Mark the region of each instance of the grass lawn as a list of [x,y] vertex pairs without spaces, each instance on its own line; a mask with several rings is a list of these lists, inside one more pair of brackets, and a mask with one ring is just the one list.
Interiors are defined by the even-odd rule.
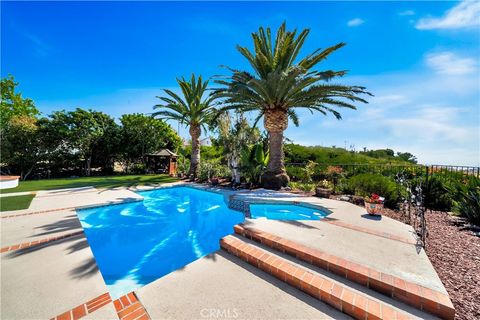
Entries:
[[15,196],[7,197],[1,197],[0,200],[0,211],[4,211],[17,210],[26,209],[29,207],[32,200],[35,196],[34,194],[30,194],[28,195]]
[[32,191],[58,189],[91,186],[102,188],[107,188],[123,186],[148,185],[178,181],[178,179],[165,175],[120,175],[118,176],[82,177],[78,178],[52,179],[38,180],[20,181],[19,186],[11,189],[1,190],[1,193],[6,193]]

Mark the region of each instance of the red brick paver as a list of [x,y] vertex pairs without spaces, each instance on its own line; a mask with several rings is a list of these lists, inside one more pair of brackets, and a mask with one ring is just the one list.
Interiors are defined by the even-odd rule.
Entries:
[[150,318],[144,307],[138,299],[134,292],[131,292],[125,295],[114,301],[114,305],[120,320],[146,320],[150,319]]
[[79,319],[87,315],[112,302],[111,298],[108,292],[101,295],[87,302],[76,307],[57,316],[50,320],[74,320]]
[[81,234],[83,234],[83,230],[79,230],[81,231],[71,232],[73,233],[64,234],[57,236],[46,238],[25,243],[18,244],[1,248],[0,253],[3,253],[16,250],[23,249],[39,245],[49,242],[55,241],[75,236]]
[[407,281],[397,277],[380,272],[376,270],[342,258],[323,252],[319,250],[307,247],[295,242],[258,230],[240,225],[236,225],[234,229],[236,233],[275,249],[293,256],[300,260],[302,260],[324,269],[367,287],[420,309],[436,315],[445,319],[453,319],[455,312],[453,305],[448,295]]

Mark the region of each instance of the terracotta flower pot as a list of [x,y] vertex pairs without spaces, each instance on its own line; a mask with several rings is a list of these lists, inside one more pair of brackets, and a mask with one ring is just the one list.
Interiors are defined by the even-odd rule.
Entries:
[[384,207],[382,203],[373,203],[365,202],[365,207],[367,211],[368,214],[373,215],[381,215]]

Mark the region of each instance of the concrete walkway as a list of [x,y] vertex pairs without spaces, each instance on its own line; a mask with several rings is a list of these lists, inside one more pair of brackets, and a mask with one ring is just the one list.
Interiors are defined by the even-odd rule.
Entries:
[[[329,211],[328,219],[320,220],[286,221],[259,219],[247,219],[245,223],[246,226],[265,231],[302,244],[364,265],[385,273],[394,275],[414,283],[445,293],[446,290],[423,249],[410,243],[389,239],[384,233],[415,242],[414,232],[411,226],[402,223],[384,216],[380,217],[369,216],[363,208],[347,202],[311,197],[302,197],[291,195],[277,197],[273,195],[266,197],[261,191],[257,191],[260,196],[252,194],[237,194],[234,199],[243,199],[251,203],[260,202],[293,202],[317,205]],[[343,222],[339,225],[334,223]]]
[[346,319],[350,318],[327,305],[291,287],[285,283],[220,250],[216,253],[196,261],[188,265],[183,269],[174,272],[138,290],[137,295],[153,319],[226,319],[261,319],[265,320],[282,319]]
[[[49,319],[108,291],[101,275],[97,268],[94,258],[86,239],[83,235],[52,242],[30,248],[23,249],[1,254],[1,311],[2,319]],[[97,319],[105,318],[116,319],[115,309],[110,309],[110,314],[106,308]],[[92,319],[96,318],[95,314],[90,314]]]
[[[136,294],[150,316],[155,319],[192,319],[211,318],[215,315],[236,315],[240,319],[310,319],[347,318],[343,314],[261,271],[222,251],[198,260],[137,290]],[[302,202],[321,206],[330,212],[329,221],[277,221],[262,219],[246,219],[246,225],[298,242],[377,269],[442,292],[446,292],[423,250],[414,245],[361,231],[362,228],[414,240],[411,227],[385,217],[375,221],[364,214],[364,209],[345,202],[260,190],[252,192],[235,192],[228,190],[216,189],[225,195],[226,202],[231,196],[249,202],[279,201]],[[108,291],[86,239],[82,233],[71,237],[1,254],[1,305],[2,319],[49,319],[74,308]],[[64,190],[39,191],[30,208],[22,211],[2,212],[1,239],[3,247],[64,235],[82,230],[74,209],[61,208],[84,207],[142,200],[140,195],[125,188],[106,189],[102,190],[88,187]],[[112,302],[85,317],[92,319],[113,319],[118,317]],[[338,226],[334,222],[344,222],[353,227]],[[152,189],[148,187],[140,187],[134,190]]]

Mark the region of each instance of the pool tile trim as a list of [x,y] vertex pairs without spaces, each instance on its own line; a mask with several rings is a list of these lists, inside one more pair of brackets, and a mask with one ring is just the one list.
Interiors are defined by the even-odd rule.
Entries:
[[318,274],[314,274],[283,259],[274,256],[262,250],[244,242],[232,236],[227,236],[222,239],[220,243],[222,248],[241,259],[321,301],[328,304],[336,309],[349,315],[357,319],[400,319],[407,318],[407,315],[381,302],[371,299],[366,296],[353,291],[347,287],[339,283],[334,283],[327,278]]
[[407,281],[398,277],[383,273],[362,265],[303,245],[269,233],[241,225],[236,225],[234,228],[235,233],[263,244],[267,246],[293,256],[298,259],[324,269],[383,294],[438,316],[444,319],[453,319],[455,312],[453,305],[448,295]]
[[3,253],[18,250],[32,247],[40,245],[46,243],[63,239],[71,237],[85,233],[82,231],[84,230],[80,230],[75,232],[64,234],[57,236],[37,240],[30,242],[13,245],[1,248],[0,253]]
[[132,319],[141,320],[147,320],[151,319],[148,314],[145,308],[136,295],[133,291],[123,296],[113,302],[119,319],[122,320],[134,320]]
[[108,292],[101,295],[85,303],[80,305],[57,316],[50,320],[74,320],[79,319],[86,316],[86,315],[90,314],[104,306],[112,302],[111,298]]

